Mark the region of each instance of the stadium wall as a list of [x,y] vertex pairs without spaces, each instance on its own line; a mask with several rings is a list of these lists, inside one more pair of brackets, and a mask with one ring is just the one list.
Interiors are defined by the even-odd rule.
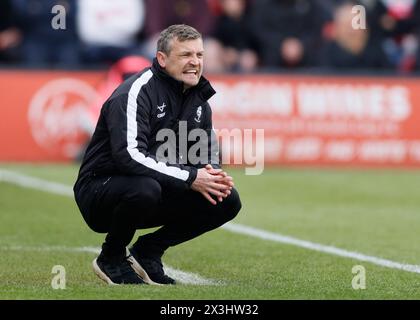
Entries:
[[[254,149],[257,129],[264,129],[264,160],[267,165],[286,164],[327,165],[420,167],[420,78],[411,78],[363,76],[313,76],[291,75],[223,75],[209,77],[217,92],[210,102],[213,108],[214,128],[226,128],[229,132],[244,133],[246,128],[252,133]],[[0,132],[0,161],[65,162],[73,160],[78,154],[91,133],[99,111],[93,105],[98,99],[97,89],[103,84],[105,73],[97,71],[84,72],[0,70],[1,103]],[[242,153],[244,146],[249,147],[251,142],[243,140],[241,145],[230,148],[229,153],[238,152]]]

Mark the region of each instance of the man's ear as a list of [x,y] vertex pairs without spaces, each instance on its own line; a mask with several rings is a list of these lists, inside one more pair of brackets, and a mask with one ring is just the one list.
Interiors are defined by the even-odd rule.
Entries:
[[157,60],[159,64],[162,68],[165,68],[166,66],[166,61],[167,57],[165,53],[161,51],[158,51],[156,55]]

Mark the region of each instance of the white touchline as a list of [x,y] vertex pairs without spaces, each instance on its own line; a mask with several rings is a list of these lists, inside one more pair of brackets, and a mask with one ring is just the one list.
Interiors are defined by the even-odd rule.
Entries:
[[405,264],[393,261],[346,250],[331,246],[324,245],[279,234],[270,232],[239,224],[228,223],[221,227],[232,232],[247,235],[266,240],[288,244],[308,249],[352,259],[369,262],[380,266],[412,272],[416,273],[420,273],[420,265],[415,265]]
[[[262,239],[291,245],[343,257],[367,262],[384,267],[416,273],[420,273],[420,265],[405,264],[393,261],[346,250],[331,246],[324,245],[279,234],[231,222],[222,226],[222,228],[231,232],[250,236]],[[0,180],[18,185],[23,187],[32,188],[62,195],[73,196],[72,190],[69,186],[24,175],[14,172],[0,169]]]
[[33,177],[25,175],[15,172],[7,170],[0,169],[0,181],[8,182],[19,186],[27,188],[31,188],[37,190],[45,191],[51,193],[67,196],[73,196],[73,191],[70,186]]

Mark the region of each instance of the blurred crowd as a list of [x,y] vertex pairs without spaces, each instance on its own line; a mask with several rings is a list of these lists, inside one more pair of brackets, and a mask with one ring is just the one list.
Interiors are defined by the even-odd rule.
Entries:
[[[72,68],[106,67],[126,56],[139,55],[151,60],[155,53],[157,37],[160,31],[171,24],[185,23],[193,26],[203,34],[205,42],[206,71],[215,73],[234,72],[253,72],[284,69],[297,70],[312,68],[339,70],[382,70],[409,73],[420,71],[420,0],[179,0],[0,0],[0,64],[29,67]],[[65,29],[53,29],[51,22],[55,14],[51,10],[56,4],[65,7]],[[363,5],[367,12],[366,28],[353,28],[357,12],[353,10],[355,5]]]

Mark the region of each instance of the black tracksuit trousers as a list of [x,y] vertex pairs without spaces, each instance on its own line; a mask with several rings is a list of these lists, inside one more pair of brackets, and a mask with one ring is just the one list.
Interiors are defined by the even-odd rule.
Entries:
[[105,176],[86,178],[83,182],[75,186],[75,198],[83,217],[90,228],[96,232],[107,233],[102,249],[105,255],[118,255],[125,251],[125,247],[129,245],[137,229],[161,227],[154,232],[140,236],[133,246],[140,253],[145,256],[161,256],[168,247],[176,245],[194,238],[206,232],[214,229],[233,219],[241,209],[241,202],[237,192],[234,188],[231,194],[221,202],[213,205],[199,193],[190,189],[182,192],[171,190],[165,190],[155,179],[144,176]]

